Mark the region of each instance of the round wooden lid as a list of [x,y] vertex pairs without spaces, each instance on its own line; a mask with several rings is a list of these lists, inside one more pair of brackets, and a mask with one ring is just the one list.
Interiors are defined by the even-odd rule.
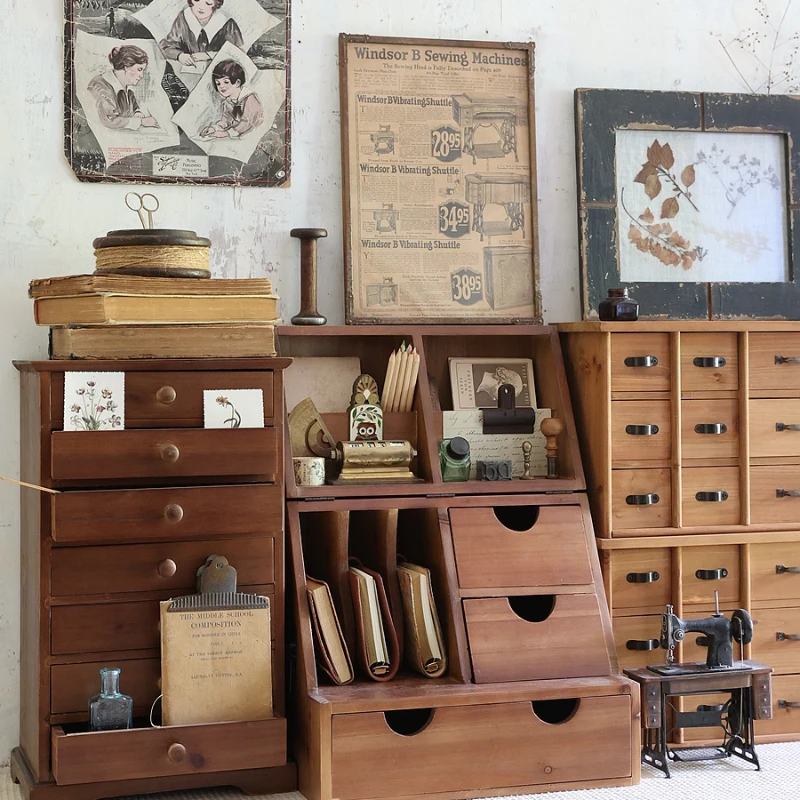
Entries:
[[109,231],[105,237],[96,238],[93,243],[94,249],[101,249],[113,247],[161,246],[203,247],[208,248],[212,245],[209,239],[197,236],[194,231],[174,229],[129,229],[123,230]]

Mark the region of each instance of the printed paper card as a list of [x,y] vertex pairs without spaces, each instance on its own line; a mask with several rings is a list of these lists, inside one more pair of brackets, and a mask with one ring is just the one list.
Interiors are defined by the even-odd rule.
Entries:
[[216,389],[214,390],[204,390],[204,428],[264,428],[263,389]]
[[64,401],[64,431],[94,431],[123,430],[125,426],[125,372],[102,372],[66,371],[65,376]]

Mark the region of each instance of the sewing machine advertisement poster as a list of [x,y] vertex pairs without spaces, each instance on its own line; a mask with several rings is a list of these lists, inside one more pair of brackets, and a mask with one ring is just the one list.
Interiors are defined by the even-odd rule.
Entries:
[[415,322],[541,322],[538,262],[532,44],[380,38],[340,34],[341,115],[344,180],[346,318],[348,323]]
[[289,0],[65,0],[65,153],[77,177],[86,181],[289,186]]

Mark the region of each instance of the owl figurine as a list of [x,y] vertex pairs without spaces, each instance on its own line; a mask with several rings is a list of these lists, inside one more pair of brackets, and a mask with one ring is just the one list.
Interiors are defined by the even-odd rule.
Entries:
[[377,383],[373,377],[363,373],[355,380],[348,413],[350,441],[373,441],[383,439],[383,412],[380,406],[380,398]]

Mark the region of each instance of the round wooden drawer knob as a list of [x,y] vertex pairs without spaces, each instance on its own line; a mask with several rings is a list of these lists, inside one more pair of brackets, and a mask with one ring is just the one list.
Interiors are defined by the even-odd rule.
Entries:
[[168,463],[174,463],[178,461],[180,454],[178,447],[172,444],[166,444],[161,449],[161,456],[162,460]]
[[158,564],[158,571],[159,575],[166,578],[169,577],[174,576],[177,570],[177,564],[171,559],[165,559]]
[[184,514],[184,509],[178,504],[168,504],[164,510],[164,518],[171,523],[176,523],[182,521]]
[[158,402],[166,405],[174,402],[177,395],[175,389],[170,386],[163,386],[156,393],[156,398]]
[[174,743],[169,746],[167,754],[170,761],[174,763],[182,763],[186,756],[186,750],[185,746],[179,743]]

